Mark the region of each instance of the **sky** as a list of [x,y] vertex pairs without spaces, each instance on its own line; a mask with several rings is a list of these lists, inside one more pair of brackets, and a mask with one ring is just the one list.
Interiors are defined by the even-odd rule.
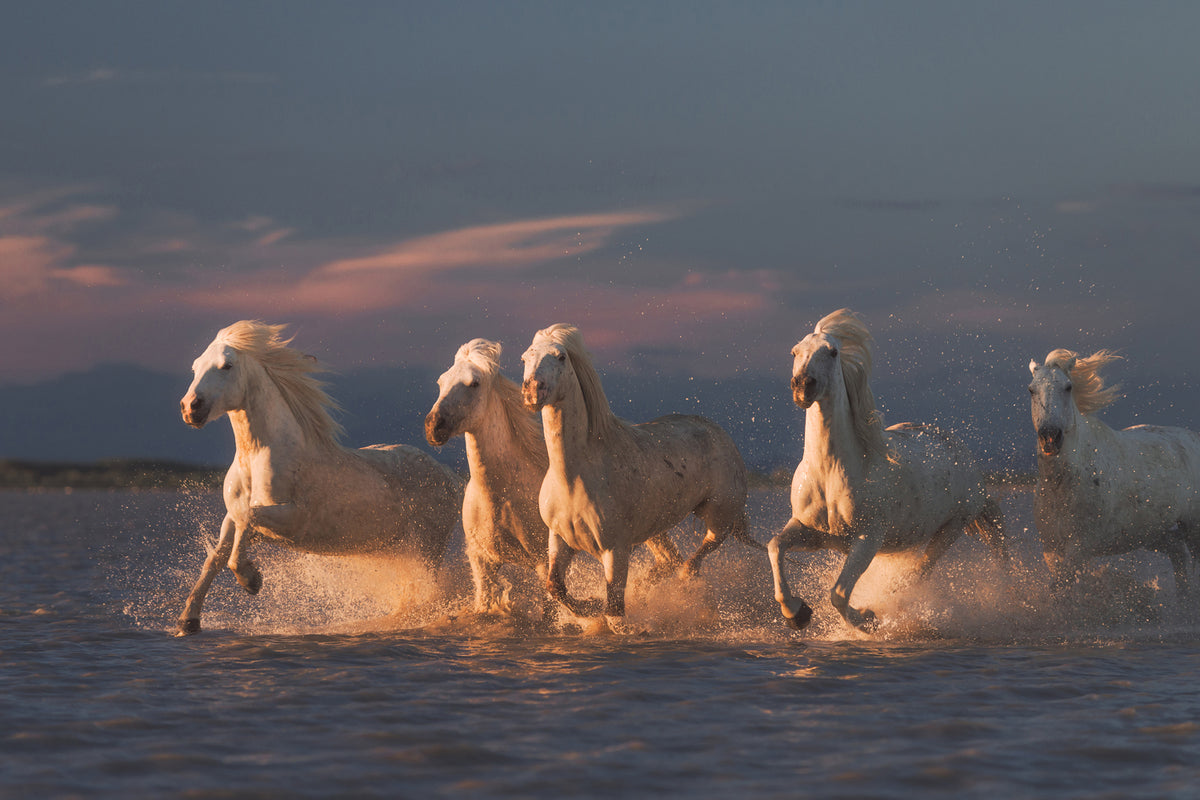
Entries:
[[502,340],[510,375],[535,331],[557,321],[577,324],[603,372],[788,379],[791,347],[825,314],[846,305],[862,313],[877,338],[876,372],[894,394],[941,417],[936,381],[972,382],[974,393],[1023,395],[1029,361],[1057,347],[1122,350],[1126,384],[1162,396],[1200,382],[1200,269],[1200,4],[1188,2],[611,2],[297,2],[38,2],[9,8],[0,35],[0,383],[24,384],[115,362],[182,374],[219,328],[244,317],[289,323],[299,345],[342,371],[399,365],[449,365],[456,346],[476,336]]

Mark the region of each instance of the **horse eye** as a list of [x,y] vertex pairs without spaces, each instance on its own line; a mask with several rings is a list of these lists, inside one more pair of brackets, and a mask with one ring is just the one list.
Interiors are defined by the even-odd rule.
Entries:
[[1065,391],[1069,392],[1073,389],[1072,384],[1068,383],[1065,387]]
[[468,388],[476,388],[480,385],[480,381],[477,379],[473,379],[467,384]]
[[831,348],[829,352],[832,358],[836,358],[838,355],[838,349],[836,348]]
[[232,363],[226,362],[219,368],[222,370],[227,371],[232,369]]
[[560,362],[565,362],[566,358],[565,354],[560,353],[556,356]]

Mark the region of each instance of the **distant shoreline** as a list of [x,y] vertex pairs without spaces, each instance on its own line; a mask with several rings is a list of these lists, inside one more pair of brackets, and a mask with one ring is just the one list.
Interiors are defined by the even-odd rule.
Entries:
[[[119,458],[83,463],[0,459],[0,490],[65,489],[97,489],[220,490],[228,467],[199,465],[152,459]],[[779,468],[768,473],[751,471],[749,485],[753,489],[789,486],[794,468]],[[1035,475],[1008,471],[993,471],[984,473],[989,486],[1008,487],[1033,486]]]
[[214,467],[151,459],[107,459],[91,463],[47,462],[27,460],[0,459],[0,489],[30,490],[35,489],[151,489],[174,490],[182,489],[217,490],[221,488],[227,467]]

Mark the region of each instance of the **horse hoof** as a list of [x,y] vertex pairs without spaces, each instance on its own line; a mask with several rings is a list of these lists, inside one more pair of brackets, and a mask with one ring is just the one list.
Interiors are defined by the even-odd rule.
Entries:
[[861,613],[861,621],[856,626],[865,633],[872,634],[878,630],[879,626],[879,621],[875,613],[869,610],[863,610]]
[[612,633],[617,635],[626,636],[633,634],[634,630],[629,626],[623,617],[606,615],[604,618],[608,628]]
[[263,583],[262,573],[256,570],[250,577],[244,580],[240,575],[237,576],[239,584],[243,587],[246,592],[252,596],[257,595],[261,590]]
[[801,630],[805,628],[810,624],[813,614],[812,608],[804,603],[791,617],[785,616],[786,624],[791,628],[797,630]]
[[175,636],[182,637],[198,633],[200,630],[200,621],[197,617],[196,619],[182,619],[178,621]]

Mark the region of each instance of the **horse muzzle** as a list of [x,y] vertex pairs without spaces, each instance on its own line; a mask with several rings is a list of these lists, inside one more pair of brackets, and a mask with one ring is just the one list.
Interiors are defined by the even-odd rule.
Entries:
[[522,385],[522,397],[524,404],[528,410],[536,412],[540,410],[545,404],[549,394],[548,387],[537,380],[532,378],[526,380]]
[[815,401],[816,379],[806,376],[794,376],[791,380],[791,384],[793,399],[795,404],[807,410]]
[[209,415],[209,408],[207,403],[200,397],[192,397],[189,401],[189,397],[185,397],[180,401],[181,415],[184,422],[189,425],[198,429],[203,427],[207,423]]
[[1037,431],[1039,453],[1048,456],[1056,456],[1061,450],[1063,438],[1063,432],[1061,428],[1042,427]]
[[434,446],[442,446],[450,439],[451,435],[450,427],[444,417],[436,411],[432,411],[426,416],[425,423],[425,435],[428,443]]

